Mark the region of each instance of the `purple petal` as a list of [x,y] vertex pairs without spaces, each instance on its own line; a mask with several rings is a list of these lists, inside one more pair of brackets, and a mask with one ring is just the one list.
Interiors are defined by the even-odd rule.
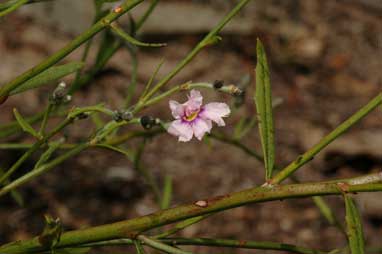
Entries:
[[167,130],[169,133],[175,136],[177,136],[179,141],[186,142],[191,140],[193,136],[193,130],[190,124],[181,120],[174,120],[170,125]]
[[202,118],[211,120],[217,123],[218,126],[225,126],[225,121],[221,118],[227,116],[231,113],[230,112],[229,106],[225,103],[221,103],[213,102],[215,103],[210,103],[205,105],[203,109],[205,110],[199,114]]
[[169,106],[171,110],[171,112],[174,118],[178,119],[182,117],[184,114],[184,105],[181,104],[176,101],[172,100],[169,101]]
[[210,120],[206,120],[199,118],[200,119],[196,119],[192,124],[192,128],[195,136],[198,140],[202,140],[202,139],[205,134],[206,133],[210,133],[210,131],[212,127],[212,123]]

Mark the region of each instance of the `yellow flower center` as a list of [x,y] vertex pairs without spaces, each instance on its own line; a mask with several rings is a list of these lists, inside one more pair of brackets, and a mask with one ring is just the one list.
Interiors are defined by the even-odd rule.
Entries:
[[184,116],[183,119],[190,122],[191,121],[193,121],[196,117],[197,119],[198,113],[199,115],[200,110],[198,110],[192,113],[188,116]]

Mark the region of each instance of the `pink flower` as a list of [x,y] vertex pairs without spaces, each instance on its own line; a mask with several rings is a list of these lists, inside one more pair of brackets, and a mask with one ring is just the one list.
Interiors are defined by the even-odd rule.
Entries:
[[202,106],[202,102],[203,98],[200,92],[196,90],[192,90],[186,102],[182,104],[172,100],[169,101],[169,105],[173,116],[176,120],[171,123],[167,130],[171,135],[178,136],[178,140],[184,142],[190,141],[194,135],[200,141],[206,133],[210,133],[212,126],[212,122],[214,122],[219,126],[225,126],[225,121],[221,118],[228,116],[230,112],[229,106],[225,103],[219,103],[215,102],[206,104],[207,105]]

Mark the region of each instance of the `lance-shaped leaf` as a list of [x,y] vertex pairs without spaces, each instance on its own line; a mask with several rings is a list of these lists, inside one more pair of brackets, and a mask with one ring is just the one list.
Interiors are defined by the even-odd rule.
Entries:
[[259,130],[261,139],[263,153],[264,157],[264,161],[266,172],[266,179],[270,179],[272,176],[272,171],[274,167],[275,151],[273,118],[272,109],[272,101],[270,80],[269,67],[268,67],[266,54],[263,46],[260,40],[257,40],[257,55],[256,78],[256,83],[255,100],[258,117]]
[[27,81],[20,86],[10,92],[10,95],[12,95],[20,93],[29,90],[37,88],[42,86],[47,85],[59,79],[77,71],[82,68],[84,64],[81,62],[74,62],[66,64],[52,67],[48,69],[39,74],[33,78]]
[[26,121],[17,110],[15,107],[13,110],[16,120],[22,129],[24,131],[39,139],[42,139],[42,136]]
[[363,233],[362,224],[359,212],[353,199],[353,198],[347,195],[344,195],[345,201],[346,214],[347,232],[350,249],[352,254],[361,254],[365,253],[364,250],[364,237]]

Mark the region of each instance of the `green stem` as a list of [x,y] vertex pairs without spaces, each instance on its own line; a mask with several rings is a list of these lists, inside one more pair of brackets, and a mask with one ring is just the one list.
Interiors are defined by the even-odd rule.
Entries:
[[132,99],[136,90],[138,74],[138,65],[137,50],[138,49],[133,46],[127,45],[126,46],[130,54],[132,63],[131,64],[131,73],[130,84],[128,85],[126,99],[125,97],[124,107],[126,108],[129,106]]
[[28,0],[19,0],[16,2],[8,8],[2,11],[0,11],[0,17],[2,17],[16,10],[20,7],[28,2]]
[[49,116],[53,109],[53,104],[52,104],[49,102],[47,107],[45,111],[44,112],[43,118],[39,132],[39,134],[43,136],[45,135],[45,131],[49,117]]
[[294,245],[282,243],[272,242],[262,242],[241,240],[221,239],[196,238],[187,239],[186,238],[171,238],[165,240],[173,243],[171,244],[178,245],[191,245],[204,246],[225,247],[238,248],[251,249],[274,250],[286,251],[291,253],[312,254],[326,254],[329,252],[310,249]]
[[156,240],[157,239],[165,238],[178,232],[186,228],[203,220],[207,218],[212,215],[214,214],[212,213],[210,214],[208,214],[200,216],[190,218],[185,220],[178,223],[172,228],[155,236]]
[[138,31],[146,21],[151,14],[154,10],[159,1],[160,0],[152,0],[150,5],[146,11],[141,17],[138,21],[135,26],[135,31]]
[[89,143],[85,143],[79,145],[53,160],[29,172],[21,177],[18,178],[12,182],[8,184],[1,189],[0,190],[0,196],[2,196],[11,191],[15,189],[25,183],[44,173],[53,168],[64,161],[73,156],[76,155],[88,147],[89,147]]
[[147,245],[155,249],[162,251],[166,253],[175,254],[192,254],[192,252],[184,251],[182,250],[171,246],[155,240],[151,238],[147,237],[143,235],[139,235],[137,238]]
[[269,180],[269,184],[277,184],[281,182],[287,178],[298,169],[314,158],[315,155],[336,139],[341,135],[345,133],[351,127],[362,119],[382,103],[382,95],[381,93],[374,97],[370,102],[341,124],[334,130],[326,136],[318,143],[306,152],[291,163],[285,168],[278,173],[271,179]]
[[[315,250],[299,246],[289,244],[274,242],[263,242],[243,240],[221,239],[197,238],[166,238],[158,240],[163,243],[170,245],[189,245],[198,246],[221,247],[225,247],[249,249],[276,250],[283,251],[287,251],[291,253],[308,254],[330,254],[326,251]],[[80,247],[94,247],[113,246],[117,246],[132,245],[134,240],[128,239],[119,239],[117,240],[113,240],[91,243],[79,246]]]
[[217,133],[215,132],[208,135],[212,138],[224,143],[232,145],[240,149],[246,153],[247,154],[253,157],[259,161],[259,162],[263,162],[263,157],[252,149],[251,149],[243,144],[239,140],[228,137],[225,136],[220,133]]
[[[180,85],[175,86],[172,88],[148,100],[143,103],[142,102],[144,99],[141,100],[141,106],[136,108],[135,108],[133,112],[135,113],[139,110],[147,107],[157,103],[165,98],[170,96],[175,93],[179,91],[184,91],[191,90],[195,88],[217,89],[214,88],[212,83],[202,82],[196,83],[192,83],[188,82]],[[222,88],[218,89],[219,92],[225,92],[223,93],[233,94],[237,89],[235,86],[231,85],[227,86],[223,86]]]
[[[9,8],[10,7],[17,3],[20,0],[11,0],[9,1],[4,3],[0,3],[0,11],[2,11]],[[53,1],[51,0],[29,0],[25,3],[28,4],[40,2],[49,1]]]
[[[338,219],[335,215],[332,210],[328,205],[326,201],[321,197],[317,196],[312,198],[314,203],[318,208],[321,213],[330,224],[335,226],[346,236],[344,229]],[[263,162],[263,158],[262,156],[246,146],[237,139],[227,137],[222,134],[218,133],[211,133],[210,137],[225,143],[230,144],[240,149],[260,162]],[[378,182],[378,181],[382,181],[382,176],[380,173],[368,174],[370,175],[361,176],[360,179],[351,179],[359,184],[366,182],[370,182],[370,180]],[[296,179],[292,179],[296,184],[300,182]],[[275,169],[279,168],[276,164]],[[352,183],[355,184],[357,183]]]
[[[141,232],[178,221],[189,218],[203,215],[249,204],[277,200],[281,200],[295,198],[301,198],[313,196],[334,195],[342,195],[344,190],[343,184],[337,184],[343,182],[339,179],[337,183],[311,183],[287,185],[279,185],[271,187],[257,187],[226,195],[202,200],[188,205],[183,205],[165,210],[162,210],[152,214],[128,220],[91,228],[72,231],[63,233],[57,247],[65,247],[100,241],[126,237],[134,237]],[[24,241],[19,241],[1,246],[0,253],[14,254],[18,253],[35,252],[47,250],[47,246],[42,246],[37,236],[31,239]],[[363,192],[382,191],[382,183],[368,183],[366,184],[352,185],[346,184],[346,192],[350,193],[359,192]]]
[[[109,47],[108,54],[102,58],[102,60],[92,67],[90,71],[81,76],[79,80],[76,84],[76,86],[71,86],[69,89],[69,94],[73,93],[80,88],[91,81],[94,77],[104,66],[117,51],[120,47],[121,47],[122,43],[121,41],[117,41],[117,42],[110,46]],[[150,6],[143,15],[142,17],[137,23],[135,27],[135,32],[137,32],[142,26],[147,19],[153,11],[158,1],[159,0],[154,0],[151,4]]]
[[0,92],[0,100],[2,99],[4,101],[11,91],[18,87],[26,81],[40,73],[46,69],[50,67],[62,59],[92,37],[103,29],[109,26],[112,22],[125,13],[140,3],[145,0],[133,0],[129,1],[127,0],[122,4],[119,12],[111,12],[99,21],[86,31],[79,36],[73,40],[63,48],[42,62],[36,66],[25,72],[10,82],[1,87]]
[[[85,47],[83,53],[82,52],[81,62],[85,63],[93,41],[93,38],[91,38],[86,42]],[[74,80],[70,89],[70,93],[78,89],[78,83],[80,79],[81,74],[84,67],[83,67],[76,72]],[[99,5],[95,3],[95,15],[92,24],[93,25],[100,19],[101,13],[102,3]]]
[[5,174],[1,176],[0,181],[0,183],[2,183],[6,180],[21,166],[24,161],[28,158],[44,144],[52,137],[68,125],[74,120],[68,118],[63,121],[53,130],[42,139],[37,142],[22,155],[11,167]]
[[160,205],[161,201],[161,194],[160,189],[153,176],[150,171],[149,171],[143,166],[142,165],[142,157],[146,143],[146,142],[145,138],[144,140],[140,145],[137,151],[136,155],[134,159],[134,166],[135,168],[138,172],[145,180],[148,185],[151,189],[154,194],[157,204]]
[[165,85],[180,71],[204,48],[209,45],[216,43],[216,38],[218,34],[229,21],[251,0],[242,0],[220,21],[217,26],[208,33],[193,49],[182,61],[177,64],[173,70],[169,73],[154,86],[152,90],[147,93],[147,94],[137,106],[136,105],[137,110],[141,108],[145,103],[149,99],[161,88]]

